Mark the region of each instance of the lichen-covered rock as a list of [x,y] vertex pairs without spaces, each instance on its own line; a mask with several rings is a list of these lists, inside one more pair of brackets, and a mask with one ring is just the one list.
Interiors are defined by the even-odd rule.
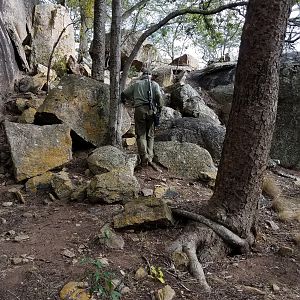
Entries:
[[206,105],[204,100],[196,90],[192,88],[189,84],[183,84],[177,83],[172,86],[171,91],[171,107],[181,112],[183,116],[200,118],[203,120],[219,125],[220,122],[218,117],[213,110]]
[[176,294],[174,290],[168,285],[167,285],[163,288],[158,290],[156,294],[156,300],[170,300],[174,299],[174,298]]
[[34,13],[33,27],[34,31],[32,45],[32,60],[34,64],[39,63],[46,66],[48,65],[50,55],[52,51],[54,43],[56,42],[63,29],[66,28],[55,50],[52,62],[54,66],[58,63],[66,63],[67,58],[71,55],[75,57],[76,55],[75,46],[74,29],[71,20],[67,10],[64,6],[48,3],[36,5]]
[[34,123],[35,113],[36,115],[36,109],[32,108],[29,108],[24,110],[21,116],[19,116],[18,121],[19,123],[32,124]]
[[208,123],[198,118],[193,118],[188,118],[174,119],[164,123],[162,123],[160,128],[156,134],[155,139],[157,141],[173,141],[193,143],[196,144],[209,151],[215,163],[218,163],[221,157],[223,143],[225,136],[226,130],[224,126],[218,125],[208,122]]
[[31,192],[34,193],[38,191],[36,190],[43,189],[48,189],[51,187],[51,183],[53,174],[51,172],[47,172],[43,174],[29,179],[26,183],[25,187],[27,192]]
[[121,202],[127,202],[137,197],[137,195],[140,189],[140,186],[135,176],[133,176],[131,169],[128,167],[121,168],[116,168],[109,172],[100,175],[96,175],[92,180],[88,187],[87,192],[88,199],[92,202],[104,202],[108,203]]
[[123,152],[119,149],[115,147],[111,146],[104,146],[94,150],[87,160],[89,168],[94,175],[98,175],[107,172],[111,171],[116,168],[124,167],[128,166],[133,174],[135,168],[137,164],[138,158],[136,154],[127,154]]
[[71,281],[64,285],[64,286],[62,289],[59,294],[61,300],[90,300],[91,298],[91,296],[88,291],[88,287],[86,283],[80,282],[73,282]]
[[60,200],[69,200],[74,189],[73,183],[72,182],[68,175],[69,174],[64,171],[61,171],[61,172],[53,174],[51,182],[51,185],[55,193]]
[[104,245],[110,249],[115,249],[122,250],[124,247],[125,242],[121,235],[119,235],[115,232],[113,228],[112,228],[107,224],[106,224],[100,229],[100,233],[97,235],[97,239],[100,244]]
[[72,159],[72,143],[70,135],[70,129],[65,125],[38,126],[30,124],[21,124],[5,121],[5,129],[10,149],[16,179],[19,181],[42,174],[56,167],[63,165]]
[[122,213],[115,216],[113,220],[114,222],[114,228],[121,228],[134,226],[143,224],[146,225],[153,225],[157,226],[158,224],[163,225],[169,225],[173,223],[173,219],[171,211],[167,205],[161,200],[156,198],[150,197],[142,198],[131,201],[125,204],[125,209]]
[[179,118],[182,118],[182,116],[180,112],[175,110],[174,109],[170,107],[164,106],[162,109],[161,113],[160,120],[161,123],[167,121]]
[[[67,75],[63,77],[58,86],[50,91],[43,104],[38,110],[38,122],[43,123],[49,121],[49,115],[53,116],[60,121],[67,125],[79,136],[84,140],[96,146],[100,146],[105,145],[109,134],[109,105],[110,101],[109,90],[109,86],[93,79],[76,75]],[[128,119],[130,120],[127,110],[124,107],[122,119],[122,133],[125,133],[130,127]]]
[[157,142],[154,147],[155,156],[155,160],[170,171],[176,175],[188,178],[198,179],[201,173],[206,172],[217,172],[216,168],[208,151],[195,144],[189,143],[181,143],[174,141],[167,142]]

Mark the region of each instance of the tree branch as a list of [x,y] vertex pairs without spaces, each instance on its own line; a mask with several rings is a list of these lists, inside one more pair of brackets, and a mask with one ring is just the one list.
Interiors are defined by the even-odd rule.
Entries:
[[130,16],[134,11],[138,9],[144,5],[148,2],[150,1],[148,0],[141,0],[141,1],[137,3],[130,8],[122,14],[122,21],[123,21],[129,17],[130,17]]
[[130,67],[132,63],[143,43],[146,39],[148,37],[159,29],[170,21],[170,20],[182,15],[189,14],[212,15],[223,11],[227,9],[231,9],[240,6],[244,6],[248,4],[245,0],[240,2],[232,3],[220,6],[220,7],[210,10],[203,10],[195,8],[187,8],[174,11],[169,14],[164,18],[156,24],[153,25],[141,35],[134,47],[124,66],[121,81],[121,88],[124,89],[126,80]]

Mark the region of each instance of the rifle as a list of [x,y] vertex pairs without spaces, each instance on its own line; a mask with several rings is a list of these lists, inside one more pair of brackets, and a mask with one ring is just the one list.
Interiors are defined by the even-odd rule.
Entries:
[[154,126],[157,127],[160,125],[160,113],[157,109],[157,103],[154,103],[153,101],[152,88],[151,81],[149,77],[148,75],[148,78],[149,88],[147,94],[149,103],[149,107],[153,112],[153,114]]

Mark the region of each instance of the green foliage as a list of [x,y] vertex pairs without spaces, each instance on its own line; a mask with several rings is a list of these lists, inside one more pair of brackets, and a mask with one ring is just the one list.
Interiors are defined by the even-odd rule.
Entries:
[[66,59],[62,57],[58,60],[52,65],[52,69],[55,70],[58,76],[59,77],[60,77],[64,76],[67,72],[67,68]]
[[115,276],[113,272],[106,271],[103,265],[100,260],[91,258],[86,258],[82,260],[82,264],[87,264],[89,267],[88,278],[90,289],[90,293],[98,295],[102,299],[119,300],[122,294],[114,288],[116,288],[113,283],[113,280]]

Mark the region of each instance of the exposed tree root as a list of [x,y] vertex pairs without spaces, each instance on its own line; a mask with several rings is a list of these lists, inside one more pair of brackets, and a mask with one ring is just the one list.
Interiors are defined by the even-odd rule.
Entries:
[[209,219],[201,215],[190,212],[184,210],[172,208],[172,212],[175,214],[204,224],[210,228],[217,234],[230,246],[234,248],[239,248],[241,252],[245,252],[249,251],[249,244],[247,240],[241,238],[230,230],[224,226],[212,221]]
[[210,292],[210,288],[206,280],[202,266],[200,262],[210,261],[215,257],[229,252],[233,248],[243,252],[247,251],[249,249],[249,245],[247,241],[241,238],[224,226],[216,223],[201,215],[174,208],[172,212],[177,215],[199,222],[198,224],[194,222],[187,226],[185,233],[178,238],[170,247],[168,250],[172,253],[177,252],[182,252],[186,254],[189,260],[189,268],[191,275],[197,279],[205,292]]

